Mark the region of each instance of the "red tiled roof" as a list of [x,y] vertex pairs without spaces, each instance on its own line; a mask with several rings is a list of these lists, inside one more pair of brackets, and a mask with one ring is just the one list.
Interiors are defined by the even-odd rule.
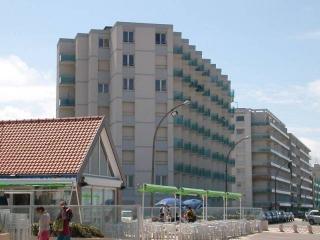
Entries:
[[103,121],[103,117],[86,117],[84,118],[41,119],[36,120],[0,121],[0,175],[70,175],[78,173],[82,165],[88,151]]

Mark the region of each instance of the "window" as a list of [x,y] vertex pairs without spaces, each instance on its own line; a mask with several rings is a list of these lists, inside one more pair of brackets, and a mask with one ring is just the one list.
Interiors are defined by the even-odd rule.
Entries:
[[167,85],[166,80],[156,80],[155,85],[155,90],[158,91],[167,91]]
[[123,66],[134,66],[134,55],[123,55]]
[[242,121],[244,121],[244,116],[237,116],[236,119],[237,122]]
[[99,82],[98,87],[98,92],[101,93],[107,93],[109,91],[109,87],[108,84],[100,84]]
[[109,46],[109,39],[103,38],[99,38],[99,48],[108,48]]
[[134,42],[134,32],[130,31],[124,31],[123,34],[123,42],[127,42],[132,43]]
[[123,80],[123,89],[126,90],[134,90],[134,79],[130,78],[131,79],[125,78]]
[[161,185],[167,185],[167,175],[157,175],[156,178],[156,184]]
[[128,188],[133,188],[134,186],[134,175],[126,175],[126,184]]
[[166,34],[164,33],[156,33],[155,36],[155,43],[158,44],[166,44]]
[[244,134],[244,129],[236,129],[236,133],[240,135],[240,134]]

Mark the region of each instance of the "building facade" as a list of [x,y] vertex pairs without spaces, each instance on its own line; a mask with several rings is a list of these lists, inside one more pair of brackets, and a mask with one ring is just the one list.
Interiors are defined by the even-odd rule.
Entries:
[[300,208],[312,208],[312,179],[309,150],[301,141],[292,134],[288,132],[286,126],[274,115],[269,111],[265,109],[254,109],[238,108],[235,114],[235,142],[246,136],[251,137],[238,145],[233,154],[236,160],[235,165],[236,184],[234,186],[234,191],[243,192],[244,204],[248,206],[260,207],[268,209],[276,207],[285,209]]
[[314,208],[319,209],[320,209],[320,166],[319,164],[315,164],[312,170],[313,174],[313,190],[314,204]]
[[[107,27],[101,30],[92,30],[87,34],[78,33],[74,39],[60,39],[57,48],[57,94],[56,108],[58,117],[97,115],[105,115],[126,177],[127,187],[123,194],[124,203],[135,203],[139,196],[136,190],[139,184],[151,182],[152,141],[156,124],[170,109],[188,99],[192,104],[178,108],[179,114],[174,117],[169,116],[159,129],[156,140],[155,167],[155,175],[156,183],[180,186],[197,187],[223,190],[226,178],[230,191],[235,178],[230,174],[235,161],[226,159],[226,154],[232,145],[231,135],[234,129],[232,118],[234,110],[231,106],[233,95],[227,75],[223,75],[219,69],[207,59],[178,32],[174,32],[172,25],[117,22],[113,27]],[[229,165],[228,177],[224,175],[225,163]]]

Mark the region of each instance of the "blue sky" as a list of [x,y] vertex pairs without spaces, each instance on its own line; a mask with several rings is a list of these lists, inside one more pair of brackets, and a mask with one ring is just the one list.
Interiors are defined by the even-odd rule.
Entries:
[[236,93],[236,101],[239,107],[268,108],[288,126],[289,131],[294,133],[313,149],[313,157],[320,159],[320,128],[319,124],[320,110],[320,1],[276,0],[191,1],[166,0],[158,1],[79,1],[25,1],[3,0],[0,4],[0,73],[0,119],[12,118],[53,117],[55,113],[55,90],[56,44],[59,37],[73,38],[77,32],[87,32],[92,28],[102,28],[107,25],[112,25],[117,21],[126,21],[164,23],[174,24],[174,31],[180,31],[193,44],[222,69],[223,73],[228,74]]

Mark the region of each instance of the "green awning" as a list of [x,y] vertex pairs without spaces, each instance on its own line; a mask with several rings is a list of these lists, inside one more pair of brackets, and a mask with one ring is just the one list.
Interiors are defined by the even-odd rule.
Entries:
[[225,195],[225,192],[219,191],[213,191],[209,190],[208,189],[207,194],[208,197],[217,198],[221,197],[222,199]]
[[198,195],[203,196],[201,195],[206,195],[206,191],[202,189],[187,188],[183,187],[182,188],[181,187],[177,193],[181,195],[189,195],[194,196]]
[[172,186],[167,186],[152,184],[144,184],[137,190],[140,192],[158,193],[173,194],[174,194],[179,190],[176,187]]
[[230,199],[237,200],[241,198],[242,196],[242,194],[238,193],[228,192],[227,194],[227,198]]

